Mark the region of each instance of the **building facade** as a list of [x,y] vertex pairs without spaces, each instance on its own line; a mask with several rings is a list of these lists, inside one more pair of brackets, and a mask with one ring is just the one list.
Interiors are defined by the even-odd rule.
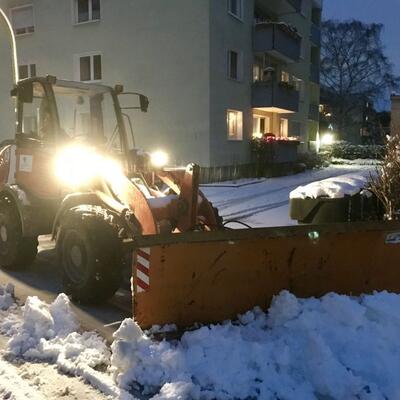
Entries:
[[[172,163],[181,164],[193,161],[204,167],[221,167],[251,163],[250,142],[253,136],[268,133],[278,136],[295,136],[301,138],[303,151],[311,149],[318,130],[320,21],[322,4],[320,0],[58,0],[0,0],[0,6],[8,13],[17,37],[20,78],[51,74],[59,78],[103,83],[108,85],[123,84],[126,90],[145,93],[149,98],[150,105],[148,114],[138,113],[133,116],[136,142],[137,146],[148,151],[162,149],[170,153]],[[8,97],[11,80],[4,78],[10,70],[10,64],[2,61],[3,76],[0,80],[0,138],[12,138],[13,115],[8,111],[13,108]],[[7,60],[7,44],[0,43],[1,60]],[[1,33],[3,38],[4,26],[0,26]]]

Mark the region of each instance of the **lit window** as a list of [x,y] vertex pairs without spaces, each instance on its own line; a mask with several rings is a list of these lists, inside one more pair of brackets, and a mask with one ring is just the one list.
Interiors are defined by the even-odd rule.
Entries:
[[253,137],[261,137],[265,134],[271,132],[270,127],[270,117],[266,116],[253,115]]
[[32,33],[35,31],[34,24],[33,5],[27,5],[20,7],[12,8],[10,12],[11,14],[11,21],[16,35],[22,35]]
[[284,71],[282,71],[281,74],[281,80],[282,82],[286,82],[289,83],[290,79],[290,74],[288,72]]
[[243,113],[240,111],[232,110],[228,110],[227,113],[227,121],[228,139],[231,140],[242,140],[243,136]]
[[260,82],[262,79],[262,66],[258,64],[254,64],[253,67],[253,82]]
[[77,78],[81,81],[100,81],[102,78],[102,56],[99,54],[88,54],[84,55],[78,56],[78,74]]
[[241,0],[228,0],[228,10],[229,14],[230,14],[241,20],[243,19],[243,1]]
[[100,20],[101,15],[100,10],[100,0],[75,0],[75,16],[76,14],[75,21],[77,23],[81,23]]
[[241,80],[242,78],[242,74],[243,70],[242,65],[242,57],[240,53],[236,51],[230,50],[228,52],[228,78],[234,80]]
[[283,137],[288,137],[288,119],[284,118],[281,118],[280,121],[280,136]]
[[18,67],[19,73],[19,79],[23,79],[35,77],[36,75],[36,64],[27,64],[25,65],[21,65]]

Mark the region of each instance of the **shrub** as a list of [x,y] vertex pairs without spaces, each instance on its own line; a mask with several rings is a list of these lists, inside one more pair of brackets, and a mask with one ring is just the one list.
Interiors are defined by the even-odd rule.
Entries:
[[385,211],[385,219],[391,220],[396,219],[400,219],[400,139],[400,131],[399,133],[388,138],[387,147],[382,166],[376,168],[376,174],[370,175],[370,186],[371,190],[381,202]]
[[324,153],[304,152],[306,153],[300,153],[298,157],[298,162],[304,164],[308,170],[309,169],[327,167],[328,167],[330,163],[329,161],[329,157]]
[[385,154],[385,145],[355,145],[344,141],[340,141],[335,143],[331,145],[323,146],[321,149],[323,153],[327,154],[328,157],[347,159],[353,160],[358,159],[383,159]]

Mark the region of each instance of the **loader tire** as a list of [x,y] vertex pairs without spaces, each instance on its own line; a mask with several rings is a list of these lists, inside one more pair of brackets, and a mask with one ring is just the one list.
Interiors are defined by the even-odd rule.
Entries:
[[122,278],[121,265],[122,261],[122,247],[116,231],[105,219],[95,213],[79,212],[69,212],[62,220],[57,240],[57,249],[58,257],[62,271],[63,289],[65,293],[71,296],[73,300],[82,303],[90,304],[103,302],[112,297],[120,286]]
[[0,202],[0,266],[7,269],[24,269],[31,265],[34,261],[37,255],[38,237],[23,237],[21,223],[19,215],[15,207],[12,203],[11,203],[4,200]]

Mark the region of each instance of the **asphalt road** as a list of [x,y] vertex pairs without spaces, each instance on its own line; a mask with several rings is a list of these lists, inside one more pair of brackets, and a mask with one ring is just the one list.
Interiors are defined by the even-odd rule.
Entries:
[[[61,281],[54,248],[54,244],[51,240],[50,236],[42,236],[39,241],[39,253],[36,260],[33,265],[26,269],[21,271],[0,270],[0,284],[6,284],[10,282],[15,285],[15,292],[18,299],[24,303],[27,296],[36,296],[47,302],[52,302],[62,290]],[[96,331],[111,342],[113,333],[119,326],[119,322],[126,318],[131,317],[131,295],[126,291],[121,289],[108,303],[95,306],[85,306],[77,304],[73,304],[73,308],[83,329]]]

